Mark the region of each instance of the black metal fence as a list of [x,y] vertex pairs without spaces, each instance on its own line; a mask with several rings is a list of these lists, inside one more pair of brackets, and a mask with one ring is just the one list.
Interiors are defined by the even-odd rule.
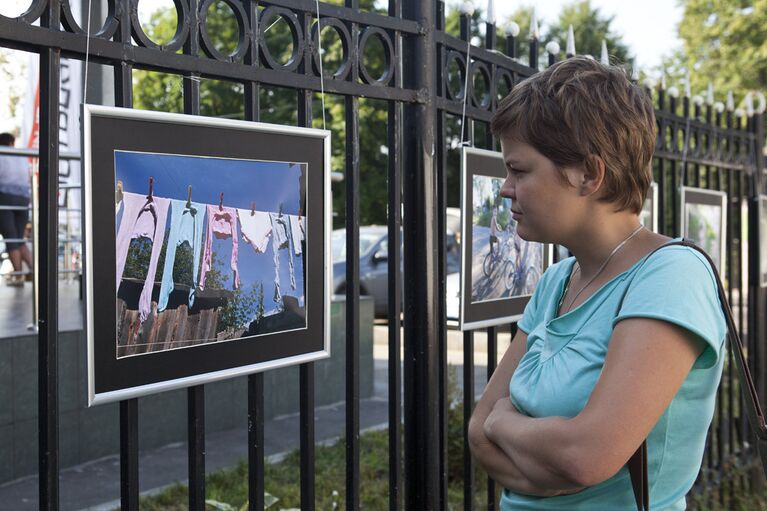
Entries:
[[[496,27],[487,23],[483,47],[469,45],[471,17],[462,14],[459,35],[445,32],[445,2],[389,0],[387,13],[361,11],[358,0],[345,0],[343,6],[304,0],[219,0],[231,7],[239,27],[239,40],[230,55],[215,48],[207,32],[207,12],[214,0],[175,0],[179,28],[171,41],[160,46],[145,35],[137,15],[137,0],[108,0],[106,16],[91,35],[72,16],[70,0],[34,0],[27,12],[14,19],[0,16],[0,45],[40,54],[40,97],[39,368],[39,488],[41,509],[56,510],[59,502],[59,472],[57,364],[57,169],[59,160],[58,113],[61,58],[87,59],[113,68],[116,105],[131,108],[133,68],[182,75],[184,112],[200,114],[200,78],[243,83],[242,101],[245,120],[261,119],[260,87],[281,87],[295,91],[298,125],[312,126],[313,98],[318,91],[343,96],[345,116],[345,217],[347,238],[346,337],[346,456],[345,507],[360,508],[359,353],[359,282],[360,142],[359,98],[385,100],[388,112],[389,354],[389,509],[447,509],[447,417],[449,404],[445,309],[445,209],[448,205],[448,164],[456,145],[449,129],[457,123],[472,146],[497,148],[486,126],[500,98],[517,83],[538,70],[538,39],[531,40],[528,66],[516,59],[514,36],[505,38],[505,54],[497,50]],[[764,294],[759,285],[759,234],[755,200],[762,188],[764,126],[760,115],[742,116],[683,98],[681,103],[663,90],[657,91],[658,142],[654,171],[659,190],[661,232],[677,236],[677,189],[681,184],[728,191],[727,263],[725,278],[760,390],[765,396]],[[727,367],[704,466],[696,492],[708,486],[729,488],[728,466],[754,463],[736,381]],[[250,509],[264,509],[264,379],[260,373],[248,378],[248,455]],[[301,510],[315,509],[314,365],[300,365],[300,442]],[[188,433],[189,509],[205,508],[204,387],[188,388]],[[123,510],[138,510],[138,401],[133,399],[120,403],[121,498]],[[318,76],[317,11],[322,26],[336,31],[343,45],[342,72]],[[265,27],[279,18],[286,22],[292,35],[292,55],[283,63],[270,54]],[[384,71],[378,79],[370,73],[364,58],[366,45],[377,39],[384,48]],[[477,491],[471,457],[464,447],[465,509],[472,509]],[[464,382],[475,381],[474,334],[464,333]],[[487,376],[496,366],[499,328],[487,328]],[[471,383],[464,384],[464,432],[475,398]],[[491,481],[487,490],[487,509],[496,509],[496,489]]]

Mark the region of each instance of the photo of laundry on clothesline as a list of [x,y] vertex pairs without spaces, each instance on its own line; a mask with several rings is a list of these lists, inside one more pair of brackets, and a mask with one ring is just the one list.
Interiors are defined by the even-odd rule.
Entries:
[[305,277],[306,238],[305,195],[306,164],[120,151],[115,151],[117,323],[117,358],[306,328]]

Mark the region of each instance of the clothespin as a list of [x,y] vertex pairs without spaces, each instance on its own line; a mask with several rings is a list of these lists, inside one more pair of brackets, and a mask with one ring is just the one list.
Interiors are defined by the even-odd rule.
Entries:
[[191,208],[192,187],[191,185],[190,185],[188,185],[188,195],[186,205],[187,208]]
[[251,216],[253,216],[255,215],[255,211],[256,205],[255,201],[253,202],[251,202]]
[[220,193],[219,210],[221,210],[223,209],[223,192]]
[[115,196],[116,204],[123,200],[123,181],[118,179],[117,184],[116,194]]
[[150,176],[149,179],[149,190],[147,198],[148,201],[151,202],[153,201],[153,177]]

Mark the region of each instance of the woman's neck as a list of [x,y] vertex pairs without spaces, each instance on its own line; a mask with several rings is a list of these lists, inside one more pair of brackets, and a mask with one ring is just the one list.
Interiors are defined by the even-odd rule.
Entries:
[[623,252],[628,251],[632,242],[642,235],[641,231],[635,233],[640,223],[637,215],[632,213],[617,213],[604,218],[604,221],[591,223],[588,228],[582,230],[576,234],[567,246],[577,260],[582,276],[588,278],[596,274],[602,265],[618,246],[634,233],[635,235],[613,256],[613,260]]

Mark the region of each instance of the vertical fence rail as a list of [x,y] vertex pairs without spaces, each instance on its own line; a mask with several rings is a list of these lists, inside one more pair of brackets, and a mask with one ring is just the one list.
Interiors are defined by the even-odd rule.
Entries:
[[[387,262],[388,277],[388,373],[389,481],[389,511],[397,511],[401,510],[402,485],[401,468],[402,464],[401,411],[401,349],[402,273],[401,268],[402,218],[401,213],[402,193],[402,106],[398,102],[387,101],[387,145],[389,149],[387,191],[388,216],[387,225],[389,258]],[[395,55],[399,56],[395,63],[395,87],[403,88],[402,65],[402,36],[396,31],[392,34],[394,42]],[[402,19],[402,0],[389,0],[388,15],[393,18]]]
[[[263,511],[265,507],[264,491],[265,483],[264,411],[264,373],[257,373],[247,377],[247,384],[248,470],[248,495],[249,511]],[[260,86],[258,82],[244,81],[244,118],[248,121],[260,121]],[[258,42],[259,27],[258,8],[256,3],[249,3],[246,13],[248,22],[252,29],[249,49],[245,57],[245,63],[254,67],[258,66]]]
[[[58,233],[58,210],[59,116],[59,105],[61,70],[61,50],[56,48],[45,48],[40,53],[40,134],[39,139],[40,157],[39,172],[40,224],[38,264],[41,286],[38,296],[38,425],[39,487],[40,510],[55,511],[59,509],[59,442],[58,347],[58,277],[57,273]],[[48,7],[41,20],[41,26],[57,31],[60,21],[60,5],[58,0],[50,0]]]

